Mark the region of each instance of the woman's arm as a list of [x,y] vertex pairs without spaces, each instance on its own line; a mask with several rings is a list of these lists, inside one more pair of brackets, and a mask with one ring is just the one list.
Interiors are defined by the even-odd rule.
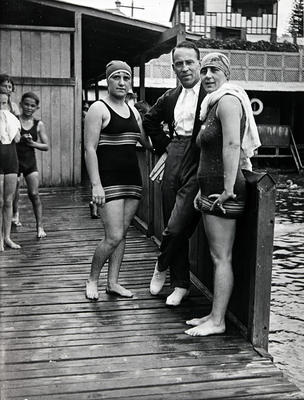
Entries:
[[224,189],[228,195],[233,194],[236,177],[239,163],[241,142],[240,137],[240,123],[242,115],[242,110],[240,102],[235,96],[225,96],[219,101],[218,112],[218,116],[221,122],[223,137],[223,150],[222,150],[224,169]]
[[86,114],[84,125],[84,136],[85,158],[86,166],[89,176],[92,187],[92,201],[103,206],[105,203],[105,195],[104,190],[101,183],[99,172],[97,156],[96,151],[98,144],[100,132],[105,118],[105,112],[103,104],[100,102],[94,102]]
[[225,95],[220,99],[217,111],[217,115],[221,123],[222,128],[223,144],[222,152],[224,171],[224,186],[222,194],[218,197],[213,206],[220,205],[229,198],[235,198],[234,190],[234,186],[236,179],[240,155],[240,147],[241,143],[240,136],[240,123],[242,115],[242,108],[239,100],[235,96]]

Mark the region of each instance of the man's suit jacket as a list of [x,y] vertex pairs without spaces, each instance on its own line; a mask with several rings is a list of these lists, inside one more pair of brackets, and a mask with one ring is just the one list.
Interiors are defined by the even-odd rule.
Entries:
[[[182,90],[182,86],[180,85],[174,89],[170,89],[161,96],[145,116],[144,119],[143,124],[146,134],[151,137],[152,143],[156,153],[160,155],[166,151],[166,148],[174,136],[174,110],[178,97]],[[201,123],[199,119],[200,107],[202,101],[206,94],[201,83],[199,94],[192,136],[192,140],[193,144],[200,129]],[[166,123],[169,128],[169,136],[165,133],[162,127],[162,123]]]

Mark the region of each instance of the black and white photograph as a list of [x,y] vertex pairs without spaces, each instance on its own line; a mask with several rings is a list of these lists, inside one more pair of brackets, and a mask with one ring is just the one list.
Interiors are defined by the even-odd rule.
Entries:
[[304,399],[304,0],[0,0],[0,400],[265,400]]

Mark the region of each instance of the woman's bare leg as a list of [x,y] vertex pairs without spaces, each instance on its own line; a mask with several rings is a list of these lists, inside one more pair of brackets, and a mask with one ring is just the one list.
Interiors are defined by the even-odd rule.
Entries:
[[4,177],[4,183],[3,187],[4,191],[3,204],[3,230],[4,244],[8,247],[15,249],[19,249],[21,246],[12,241],[10,236],[11,232],[12,216],[12,208],[13,198],[15,193],[17,181],[17,174],[5,174]]
[[131,291],[126,289],[118,283],[119,273],[124,254],[125,248],[125,237],[128,229],[134,216],[139,204],[139,200],[128,198],[124,200],[124,237],[118,246],[112,254],[109,259],[109,266],[107,287],[107,291],[111,293],[120,295],[124,297],[131,297],[133,296]]
[[17,177],[17,184],[14,196],[13,203],[13,210],[12,223],[16,226],[22,226],[21,221],[20,223],[19,208],[20,190],[20,177]]
[[101,211],[104,228],[105,232],[105,236],[96,247],[92,260],[90,276],[86,284],[86,297],[93,300],[98,300],[98,281],[101,270],[105,263],[122,241],[124,237],[124,200],[122,199],[111,201],[105,204]]
[[235,236],[236,220],[222,218],[211,215],[204,214],[203,219],[205,230],[208,240],[211,255],[214,265],[214,293],[211,313],[208,316],[198,319],[187,321],[188,325],[198,325],[186,331],[187,334],[194,336],[205,336],[224,332],[226,328],[225,323],[225,315],[233,286],[232,255],[232,249]]
[[28,195],[32,203],[34,213],[36,221],[37,238],[42,238],[46,237],[46,234],[43,227],[42,218],[42,205],[39,194],[39,175],[37,171],[35,171],[25,177],[25,178],[27,185],[28,191]]

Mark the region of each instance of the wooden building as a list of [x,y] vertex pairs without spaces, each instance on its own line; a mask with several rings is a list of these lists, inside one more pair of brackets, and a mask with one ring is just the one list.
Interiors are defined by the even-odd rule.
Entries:
[[262,1],[258,0],[175,0],[170,19],[173,24],[184,23],[189,31],[202,34],[204,38],[223,39],[234,38],[244,39],[252,41],[264,40],[268,41],[276,39],[278,0],[266,0]]
[[[82,138],[81,127],[83,91],[86,82],[91,81],[96,82],[102,77],[107,63],[113,59],[123,59],[133,66],[143,66],[146,61],[153,57],[157,57],[174,46],[182,28],[178,26],[172,29],[159,25],[128,18],[120,14],[83,7],[55,0],[1,0],[0,33],[0,72],[10,74],[16,86],[13,101],[18,102],[22,93],[30,90],[38,94],[41,100],[41,107],[37,116],[45,122],[50,142],[50,150],[42,155],[37,153],[42,185],[46,186],[79,184],[81,180],[82,162],[81,156]],[[144,68],[141,68],[141,96],[144,97]]]

